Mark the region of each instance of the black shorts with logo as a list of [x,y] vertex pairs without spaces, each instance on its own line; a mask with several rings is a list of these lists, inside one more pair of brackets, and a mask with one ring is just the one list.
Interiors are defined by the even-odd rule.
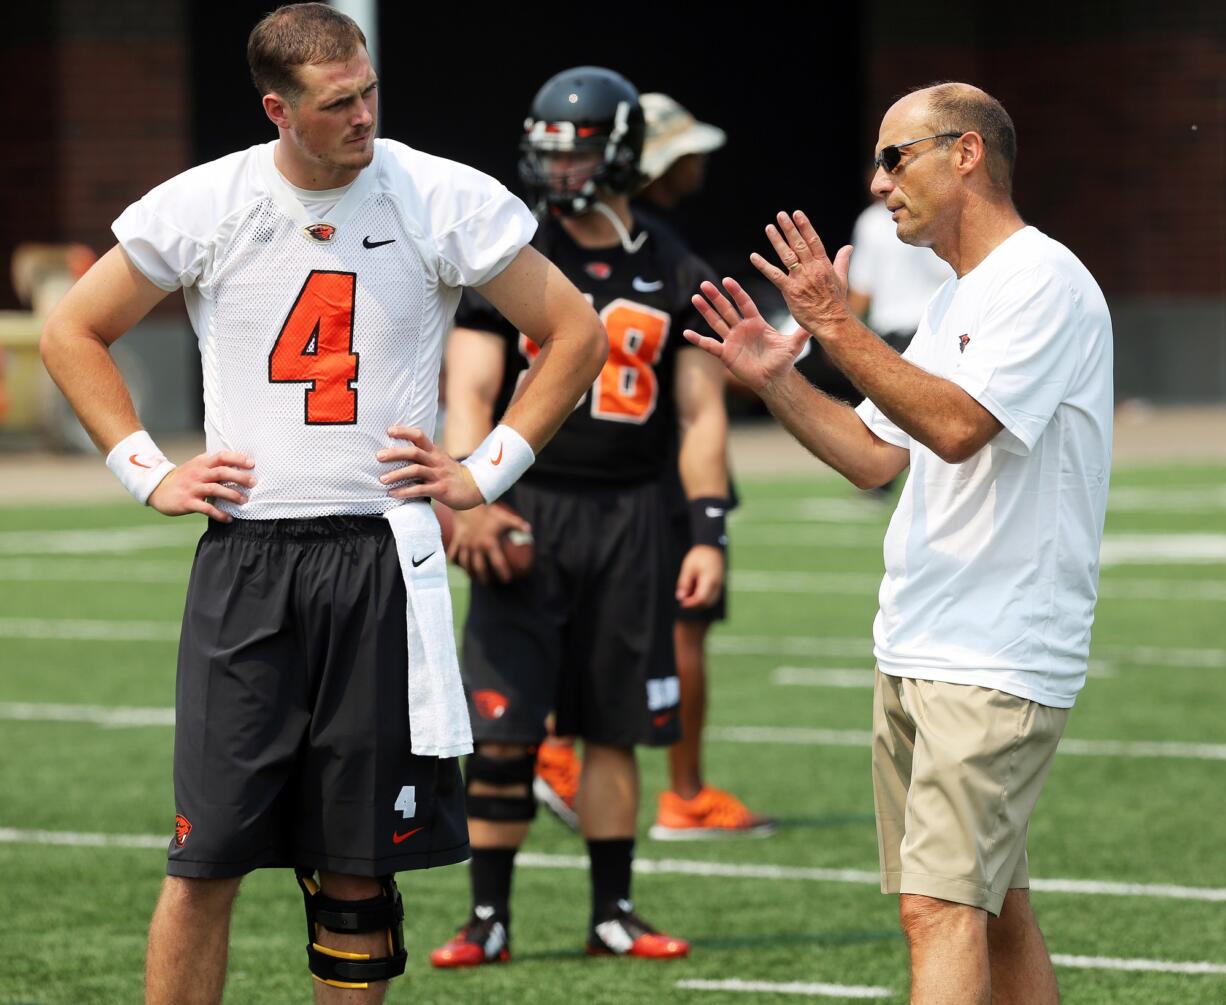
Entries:
[[535,542],[535,564],[530,574],[509,584],[483,585],[473,581],[461,661],[476,741],[537,743],[544,738],[546,715],[556,711],[556,733],[612,746],[669,745],[679,739],[678,690],[672,639],[675,576],[670,558],[667,518],[662,489],[656,482],[627,486],[536,479],[517,484],[503,500],[531,523]]
[[189,584],[179,652],[174,759],[176,834],[169,848],[168,874],[192,877],[235,877],[264,866],[292,866],[371,876],[456,863],[468,857],[467,826],[458,761],[412,755],[407,706],[405,588],[390,525],[383,518],[340,516],[299,520],[212,522],[199,542]]

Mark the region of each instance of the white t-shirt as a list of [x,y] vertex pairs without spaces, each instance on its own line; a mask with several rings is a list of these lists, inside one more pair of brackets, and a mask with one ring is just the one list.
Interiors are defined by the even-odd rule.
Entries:
[[929,248],[907,245],[897,237],[897,228],[883,202],[878,200],[864,210],[855,223],[852,239],[854,249],[849,269],[849,288],[870,297],[867,324],[878,334],[915,331],[926,304],[940,285],[953,276],[953,270]]
[[910,473],[885,538],[885,571],[874,629],[875,655],[882,671],[890,675],[986,686],[1056,707],[1070,707],[1084,682],[1095,601],[1110,468],[1113,402],[1111,325],[1106,303],[1092,276],[1067,248],[1029,226],[1010,236],[968,275],[946,282],[930,301],[905,359],[960,386],[1002,422],[1003,430],[977,454],[961,464],[948,464],[896,426],[868,399],[856,410],[874,434],[910,452]]
[[537,224],[525,205],[495,180],[469,167],[422,153],[395,141],[378,139],[373,160],[326,214],[326,223],[303,206],[273,163],[274,140],[177,175],[126,209],[112,227],[128,258],[155,284],[168,291],[181,288],[202,356],[207,449],[243,451],[254,458],[258,483],[243,506],[218,503],[237,517],[255,519],[382,513],[398,505],[377,478],[387,467],[375,461],[375,452],[389,444],[388,425],[405,424],[434,429],[441,352],[462,288],[492,280],[531,239]]

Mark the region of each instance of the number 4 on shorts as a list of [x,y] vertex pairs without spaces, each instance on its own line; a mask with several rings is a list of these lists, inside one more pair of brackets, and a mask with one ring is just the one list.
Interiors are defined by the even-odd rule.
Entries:
[[402,814],[405,819],[409,819],[415,816],[416,811],[415,792],[415,786],[403,786],[393,807]]

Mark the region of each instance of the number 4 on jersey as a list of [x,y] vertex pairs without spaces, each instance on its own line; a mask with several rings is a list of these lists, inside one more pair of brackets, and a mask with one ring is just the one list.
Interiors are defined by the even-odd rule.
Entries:
[[357,391],[352,385],[357,379],[359,357],[352,350],[356,273],[311,270],[285,320],[269,357],[269,381],[275,383],[310,383],[305,392],[305,423],[315,425],[356,424]]

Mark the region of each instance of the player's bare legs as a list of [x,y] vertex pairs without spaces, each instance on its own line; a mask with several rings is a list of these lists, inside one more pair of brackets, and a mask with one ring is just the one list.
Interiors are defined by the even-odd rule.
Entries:
[[202,879],[168,876],[165,881],[151,922],[146,967],[146,1005],[214,1005],[221,1000],[226,971],[230,918],[240,879]]
[[674,644],[677,672],[680,684],[681,739],[669,749],[670,786],[673,792],[684,799],[692,799],[703,787],[701,757],[706,708],[705,641],[710,626],[709,622],[678,621],[674,625]]
[[911,1005],[991,1005],[991,982],[988,957],[987,912],[978,908],[920,895],[904,894],[900,898],[900,914],[903,930],[909,945],[911,961]]
[[636,759],[632,748],[615,747],[586,742],[581,780],[577,803],[582,834],[589,840],[634,839],[639,795],[639,779]]
[[[312,980],[316,1005],[380,1005],[384,1000],[388,981],[371,982],[366,989],[344,989]],[[376,879],[321,871],[319,877],[321,890],[325,895],[341,900],[362,900],[382,894],[382,886]],[[330,948],[352,953],[367,953],[373,958],[385,957],[390,950],[386,931],[351,934],[337,933],[329,930],[321,933],[320,943]]]
[[987,929],[992,1005],[1058,1005],[1059,994],[1052,962],[1025,889],[1012,889],[1007,892],[999,917],[988,919]]

